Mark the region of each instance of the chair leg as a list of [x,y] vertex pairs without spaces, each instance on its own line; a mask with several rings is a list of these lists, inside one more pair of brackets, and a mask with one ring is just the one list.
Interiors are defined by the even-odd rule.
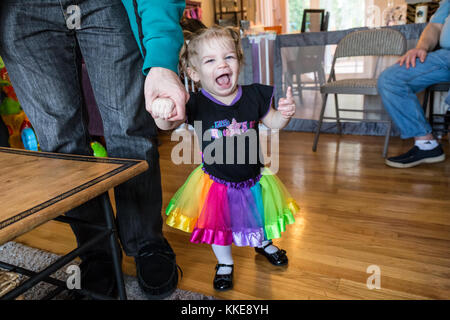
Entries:
[[422,107],[426,118],[428,118],[427,114],[428,112],[428,105],[429,95],[429,91],[428,87],[425,91],[424,96],[423,103]]
[[390,137],[391,129],[392,125],[392,121],[389,121],[387,131],[386,133],[384,147],[382,156],[384,157],[382,158],[386,158],[387,156],[388,149]]
[[434,134],[435,132],[434,127],[433,129],[434,121],[434,91],[430,90],[429,95],[429,122],[432,129],[432,133]]
[[287,72],[283,74],[284,83],[283,83],[284,85],[282,87],[283,92],[285,92],[287,88],[287,87],[291,86],[292,88],[293,95],[295,95],[294,90],[292,83],[292,82],[289,78],[287,74]]
[[340,119],[339,111],[338,98],[337,94],[334,94],[335,100],[336,118],[337,123],[337,127],[339,135],[343,134],[342,133],[342,129]]
[[302,89],[301,74],[296,74],[296,78],[297,82],[298,90],[299,95],[300,103],[303,104],[303,94]]
[[323,98],[323,102],[319,119],[318,124],[315,135],[314,140],[313,146],[312,148],[313,152],[316,152],[317,148],[318,141],[320,133],[320,130],[323,122],[324,114],[326,106],[328,94],[325,94]]
[[323,67],[320,67],[318,71],[320,86],[324,85],[326,81],[326,78]]

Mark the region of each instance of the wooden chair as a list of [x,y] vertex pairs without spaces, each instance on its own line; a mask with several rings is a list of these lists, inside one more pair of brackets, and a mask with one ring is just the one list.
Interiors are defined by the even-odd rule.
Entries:
[[[320,87],[320,91],[323,96],[323,101],[312,150],[316,152],[321,127],[324,119],[333,119],[337,121],[338,134],[341,134],[341,120],[351,121],[374,122],[383,122],[388,124],[388,128],[386,132],[383,157],[386,157],[388,147],[391,128],[391,120],[371,120],[340,117],[339,111],[349,112],[375,113],[373,110],[341,109],[338,103],[338,94],[363,95],[378,95],[376,78],[364,79],[354,79],[336,80],[335,68],[336,60],[340,58],[348,57],[367,56],[402,56],[406,51],[406,40],[402,33],[396,30],[387,28],[379,29],[357,31],[353,32],[344,37],[338,44],[335,53],[329,78],[326,84]],[[329,94],[334,94],[335,98],[336,117],[324,117],[327,100]],[[378,113],[388,114],[383,109],[376,112]]]

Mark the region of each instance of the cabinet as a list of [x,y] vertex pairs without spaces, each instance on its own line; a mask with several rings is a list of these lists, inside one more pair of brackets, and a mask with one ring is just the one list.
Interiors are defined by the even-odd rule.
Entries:
[[215,23],[224,26],[239,26],[240,20],[247,20],[247,16],[248,0],[214,0]]

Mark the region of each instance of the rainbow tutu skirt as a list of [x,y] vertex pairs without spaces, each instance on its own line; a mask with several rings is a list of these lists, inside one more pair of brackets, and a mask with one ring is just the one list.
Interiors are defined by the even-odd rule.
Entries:
[[193,171],[180,189],[175,193],[166,210],[167,217],[166,222],[169,226],[191,233],[190,241],[194,243],[203,243],[221,245],[231,245],[256,247],[261,245],[262,241],[281,237],[281,232],[285,231],[286,225],[294,223],[294,216],[299,210],[298,206],[278,177],[270,172],[269,168],[264,168],[263,174],[254,179],[236,183],[224,181],[210,175],[203,170],[202,164]]

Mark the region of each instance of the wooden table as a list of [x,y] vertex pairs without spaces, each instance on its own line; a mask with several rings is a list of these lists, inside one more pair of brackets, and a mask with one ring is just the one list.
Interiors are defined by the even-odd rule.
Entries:
[[[113,213],[109,204],[108,190],[122,183],[147,170],[148,166],[147,161],[135,160],[92,157],[29,151],[7,148],[0,148],[0,245],[13,239],[53,219],[68,223],[80,223],[99,229],[98,236],[82,246],[75,249],[38,274],[15,266],[14,271],[32,276],[19,287],[1,298],[10,299],[21,294],[39,282],[45,281],[61,287],[66,284],[50,277],[51,274],[71,261],[85,250],[101,241],[110,241],[115,271],[119,286],[119,296],[122,300],[126,298],[119,256],[119,249]],[[98,196],[102,197],[105,214],[106,226],[95,226],[83,221],[60,216],[64,213]],[[101,297],[81,289],[81,293],[88,294],[94,297]],[[1,263],[0,267],[12,269],[11,265]]]

